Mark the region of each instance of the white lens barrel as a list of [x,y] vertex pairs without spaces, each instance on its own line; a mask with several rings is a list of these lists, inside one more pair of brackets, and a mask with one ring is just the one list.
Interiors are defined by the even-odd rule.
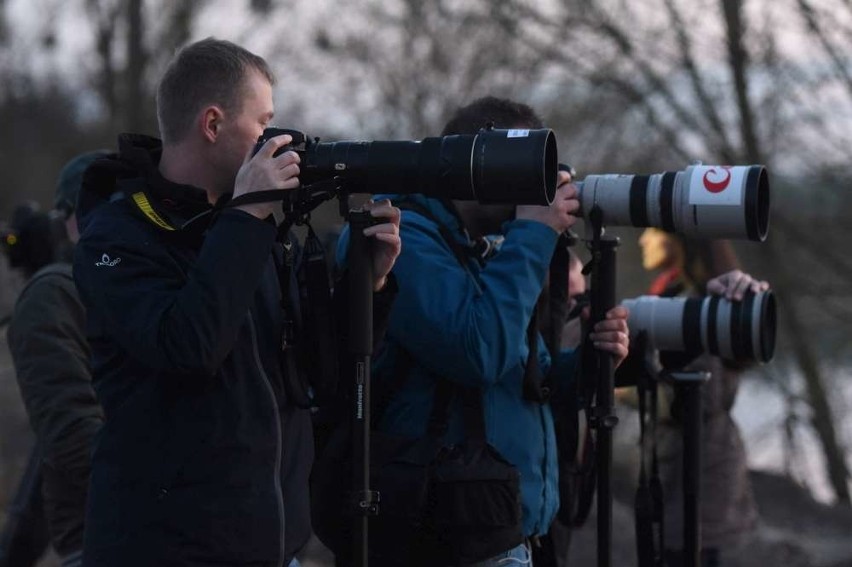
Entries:
[[603,213],[603,224],[609,226],[657,227],[667,231],[699,238],[729,238],[762,241],[766,238],[769,219],[769,185],[766,170],[762,165],[738,166],[702,166],[691,166],[680,172],[666,172],[649,176],[610,174],[587,176],[583,182],[577,184],[580,191],[581,213],[585,218],[596,205]]
[[697,353],[704,352],[722,357],[727,360],[768,362],[774,355],[776,328],[776,308],[774,296],[770,290],[756,294],[748,293],[742,301],[733,302],[718,296],[699,298],[665,298],[654,296],[642,296],[632,299],[623,300],[621,304],[630,310],[628,322],[631,337],[635,339],[640,332],[645,332],[650,346],[658,350]]
[[630,193],[631,181],[636,176],[626,175],[605,174],[587,176],[584,181],[576,183],[578,187],[582,214],[586,219],[594,206],[598,205],[603,212],[603,221],[605,226],[632,226],[629,197]]
[[686,298],[663,298],[655,296],[641,296],[634,299],[629,299],[622,301],[622,305],[628,308],[630,314],[628,322],[631,338],[635,338],[640,331],[646,331],[649,344],[658,349],[663,350],[681,351],[685,350],[683,327],[683,315]]

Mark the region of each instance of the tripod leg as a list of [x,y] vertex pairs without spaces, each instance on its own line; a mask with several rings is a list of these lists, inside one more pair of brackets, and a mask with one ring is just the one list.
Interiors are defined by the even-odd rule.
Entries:
[[373,275],[369,241],[362,231],[372,222],[370,212],[351,212],[349,216],[351,235],[349,255],[350,289],[349,338],[350,342],[349,349],[354,361],[352,380],[353,394],[352,417],[353,421],[353,505],[355,509],[353,531],[353,555],[355,567],[366,567],[368,563],[368,542],[369,516],[378,513],[378,497],[370,489],[370,372],[373,337],[372,315],[373,307]]
[[710,377],[707,372],[672,373],[679,397],[683,404],[683,463],[684,521],[683,529],[684,543],[684,567],[701,567],[701,506],[700,497],[701,461],[702,397],[702,385]]

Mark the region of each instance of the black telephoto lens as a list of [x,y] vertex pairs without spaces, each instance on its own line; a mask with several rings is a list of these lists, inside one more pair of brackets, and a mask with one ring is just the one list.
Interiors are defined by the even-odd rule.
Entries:
[[557,150],[555,134],[548,129],[514,130],[484,129],[474,135],[455,135],[425,138],[421,141],[359,141],[317,142],[297,131],[272,128],[266,130],[256,146],[256,152],[268,138],[283,134],[294,135],[294,143],[275,154],[291,149],[300,153],[300,180],[303,187],[331,179],[340,179],[346,191],[353,193],[389,193],[404,194],[421,193],[431,197],[462,200],[474,200],[484,204],[492,203],[549,205],[554,198],[557,178]]

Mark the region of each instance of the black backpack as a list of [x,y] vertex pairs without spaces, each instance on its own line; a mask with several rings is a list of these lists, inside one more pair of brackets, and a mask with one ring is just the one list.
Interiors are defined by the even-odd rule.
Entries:
[[[380,493],[379,513],[369,521],[369,561],[381,566],[462,565],[487,559],[523,543],[519,472],[486,442],[480,390],[461,387],[437,378],[434,400],[426,436],[418,438],[391,435],[375,429],[371,435],[371,487]],[[311,481],[311,498],[314,533],[336,554],[338,565],[348,565],[353,548],[352,535],[355,507],[352,497],[352,429],[345,416],[336,428],[314,465]],[[388,403],[405,383],[412,359],[403,352],[384,391],[377,391],[374,424],[379,421]],[[442,443],[453,402],[460,404],[465,427],[465,441],[456,445]]]

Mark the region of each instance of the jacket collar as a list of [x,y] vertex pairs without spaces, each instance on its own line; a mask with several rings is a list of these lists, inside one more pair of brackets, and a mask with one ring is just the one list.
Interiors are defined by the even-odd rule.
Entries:
[[[133,208],[150,222],[162,230],[201,234],[207,229],[217,208],[211,205],[204,190],[191,185],[174,183],[163,177],[158,168],[159,161],[162,154],[162,145],[159,139],[139,134],[121,134],[118,140],[119,153],[96,161],[85,171],[78,207],[78,216],[83,230],[89,214],[103,203],[119,199],[127,199]],[[231,197],[227,196],[217,206],[221,205]]]
[[[188,229],[197,226],[207,226],[214,209],[208,201],[207,193],[202,189],[191,185],[174,183],[163,177],[158,167],[162,152],[162,144],[159,139],[137,134],[125,134],[119,137],[119,157],[139,173],[135,188],[132,182],[126,183],[125,187],[118,187],[152,222],[165,229],[165,224],[175,230]],[[144,187],[144,191],[138,191]]]

